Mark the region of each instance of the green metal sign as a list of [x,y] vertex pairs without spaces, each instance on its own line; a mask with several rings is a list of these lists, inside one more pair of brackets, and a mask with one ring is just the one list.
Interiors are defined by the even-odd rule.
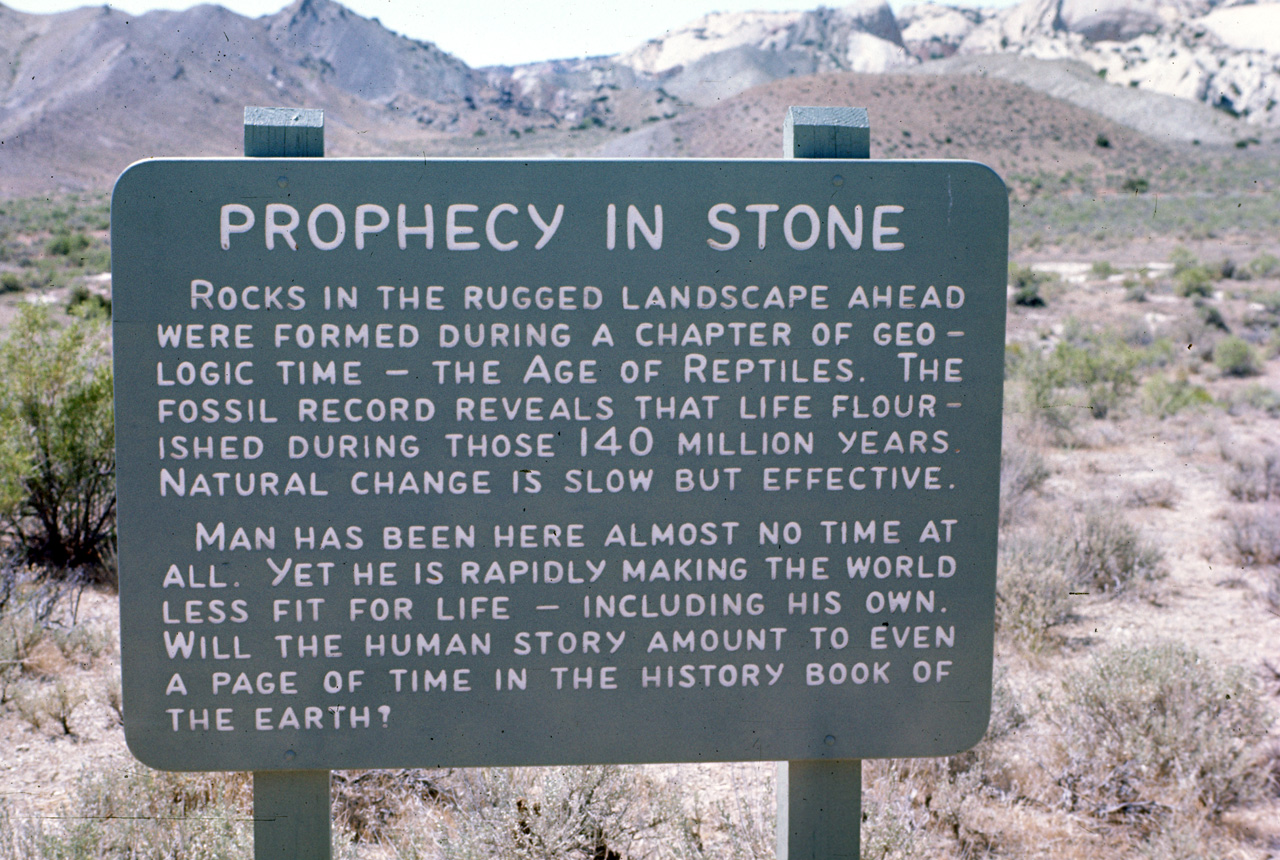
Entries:
[[112,204],[122,643],[127,742],[146,764],[176,770],[265,770],[670,761],[839,759],[953,754],[984,733],[990,704],[1007,249],[1006,189],[990,170],[972,162],[255,160],[143,161],[120,177]]

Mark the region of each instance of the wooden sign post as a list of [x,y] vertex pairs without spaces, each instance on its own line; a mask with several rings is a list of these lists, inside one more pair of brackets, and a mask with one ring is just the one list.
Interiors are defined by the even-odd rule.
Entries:
[[112,214],[122,668],[128,745],[145,764],[168,770],[252,770],[258,857],[328,857],[330,769],[779,760],[779,854],[793,860],[858,856],[861,759],[955,754],[980,740],[989,718],[992,675],[1008,216],[1006,187],[985,165],[960,161],[871,161],[865,111],[792,108],[784,160],[322,159],[322,120],[303,111],[246,110],[246,159],[153,159],[131,166],[114,187]]
[[[253,772],[254,860],[328,860],[332,857],[330,770],[281,770]],[[260,107],[246,107],[244,114],[244,153],[246,157],[282,157],[320,158],[324,156],[324,119],[322,110]]]
[[[776,782],[777,810],[776,828],[777,860],[858,860],[860,852],[861,797],[861,761],[856,759],[835,759],[782,762],[778,764]],[[870,157],[870,127],[868,113],[864,108],[810,107],[791,106],[784,120],[783,158],[865,159]]]

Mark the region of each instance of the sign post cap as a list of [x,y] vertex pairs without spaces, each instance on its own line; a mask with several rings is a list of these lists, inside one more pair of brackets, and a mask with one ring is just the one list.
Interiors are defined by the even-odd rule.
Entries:
[[279,107],[246,106],[244,110],[244,153],[246,157],[324,157],[324,110]]
[[870,158],[870,128],[867,108],[823,106],[790,106],[784,119],[783,136],[783,158]]

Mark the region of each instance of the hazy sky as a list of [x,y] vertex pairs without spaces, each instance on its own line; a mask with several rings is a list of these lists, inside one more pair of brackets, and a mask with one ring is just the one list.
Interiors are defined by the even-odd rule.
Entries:
[[[781,0],[565,0],[409,0],[341,0],[348,7],[365,17],[377,17],[388,28],[414,38],[430,41],[473,66],[614,53],[629,50],[645,40],[682,26],[706,12],[757,9],[817,8],[819,0],[810,3]],[[25,12],[49,13],[87,5],[103,5],[77,0],[0,0],[3,4]],[[221,0],[220,4],[246,16],[255,17],[279,11],[289,0]],[[195,5],[195,0],[124,0],[107,4],[134,15],[155,8],[177,9]],[[1015,0],[958,0],[964,5],[1008,5]],[[915,0],[891,0],[898,8]],[[839,1],[826,0],[829,7],[842,5]]]

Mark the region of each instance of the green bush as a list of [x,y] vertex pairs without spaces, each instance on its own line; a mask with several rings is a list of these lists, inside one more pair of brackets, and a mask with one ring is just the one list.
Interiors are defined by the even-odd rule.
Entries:
[[1113,275],[1118,273],[1119,270],[1114,267],[1109,261],[1094,261],[1091,266],[1091,275],[1097,279],[1106,279]]
[[1176,272],[1174,276],[1176,294],[1183,297],[1211,297],[1213,292],[1214,272],[1207,267],[1197,265]]
[[1142,387],[1142,403],[1144,412],[1161,419],[1167,418],[1188,409],[1199,408],[1213,403],[1213,398],[1204,387],[1190,383],[1184,374],[1180,374],[1171,379],[1163,374],[1151,376]]
[[19,314],[6,341],[0,348],[0,522],[26,561],[60,570],[84,568],[104,582],[115,576],[106,563],[111,556],[115,530],[114,429],[112,374],[103,326],[78,320],[62,328],[53,322],[47,310],[26,305]]
[[70,256],[90,247],[91,241],[89,237],[82,232],[72,233],[63,233],[58,235],[48,243],[47,249],[50,254],[57,256]]
[[1261,368],[1261,363],[1256,349],[1245,340],[1237,336],[1228,336],[1217,343],[1213,350],[1213,360],[1215,365],[1223,373],[1230,376],[1246,377],[1258,374]]
[[68,314],[88,319],[109,320],[111,316],[112,300],[92,291],[83,285],[78,285],[72,289],[66,308]]
[[1163,643],[1137,647],[1116,647],[1097,656],[1086,670],[1069,675],[1055,721],[1060,729],[1059,744],[1066,765],[1059,780],[1067,807],[1106,816],[1122,805],[1133,811],[1188,810],[1196,807],[1213,818],[1235,805],[1259,798],[1265,789],[1267,776],[1259,764],[1259,746],[1270,724],[1270,716],[1249,675],[1243,668],[1218,665],[1180,644]]
[[1087,404],[1095,420],[1106,418],[1134,388],[1137,382],[1134,371],[1138,363],[1138,354],[1123,345],[1106,340],[1095,339],[1082,345],[1061,342],[1053,352],[1048,368],[1049,382],[1054,388],[1083,390],[1087,397]]
[[1013,301],[1015,305],[1026,307],[1042,307],[1046,305],[1046,300],[1040,295],[1040,286],[1054,280],[1053,275],[1037,272],[1029,266],[1023,266],[1016,263],[1009,263],[1009,284],[1015,289]]
[[1245,268],[1252,276],[1261,278],[1268,277],[1280,270],[1280,258],[1268,253],[1263,253],[1251,259]]

